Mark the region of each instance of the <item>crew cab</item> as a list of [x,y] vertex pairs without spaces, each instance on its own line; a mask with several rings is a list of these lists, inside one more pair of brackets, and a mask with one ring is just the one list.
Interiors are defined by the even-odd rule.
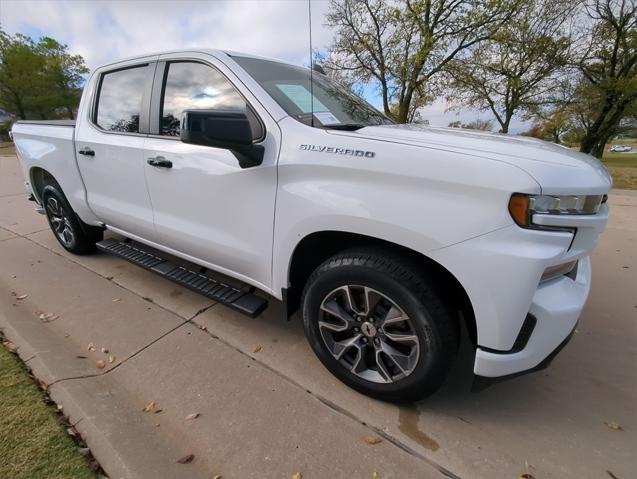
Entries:
[[[96,68],[87,81],[75,122],[18,121],[12,131],[28,193],[46,216],[57,239],[69,252],[84,254],[99,249],[119,255],[254,317],[262,312],[269,298],[283,302],[286,318],[299,311],[309,343],[322,363],[344,383],[370,396],[391,401],[413,401],[435,392],[447,375],[457,352],[461,331],[466,331],[475,348],[474,370],[478,385],[542,368],[570,338],[588,296],[591,280],[590,255],[607,221],[610,177],[598,159],[537,139],[473,131],[396,124],[353,93],[321,73],[276,60],[217,50],[187,50],[137,57]],[[127,239],[103,238],[104,229]],[[244,286],[232,286],[223,275]],[[171,257],[192,265],[177,264]]]

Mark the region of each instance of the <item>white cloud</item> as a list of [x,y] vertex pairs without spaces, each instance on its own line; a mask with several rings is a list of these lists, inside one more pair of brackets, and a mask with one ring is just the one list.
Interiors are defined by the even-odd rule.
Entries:
[[[430,105],[424,107],[420,110],[422,118],[429,121],[429,124],[433,126],[448,126],[449,122],[460,121],[463,123],[468,123],[478,119],[485,120],[491,120],[493,123],[493,131],[499,130],[499,125],[489,113],[469,109],[453,110],[448,110],[449,105],[443,98],[439,98]],[[511,122],[508,133],[515,134],[528,130],[530,124],[514,117]]]
[[[300,64],[309,64],[308,0],[266,0],[164,1],[114,0],[92,1],[0,0],[0,26],[10,34],[23,33],[35,38],[46,35],[68,45],[71,52],[82,55],[90,69],[111,61],[140,54],[192,47],[213,48],[238,51],[278,58]],[[491,118],[489,114],[466,110],[459,112],[445,112],[446,103],[440,99],[423,109],[423,115],[432,125],[443,126],[454,120],[466,122],[481,118]],[[332,42],[333,33],[323,22],[329,5],[327,0],[312,0],[313,49],[324,49]],[[378,107],[381,103],[373,89],[369,87],[363,90],[365,97]],[[522,122],[515,120],[510,131],[518,132],[528,128]]]
[[[174,1],[30,1],[0,0],[0,25],[9,33],[24,33],[32,36],[47,35],[69,45],[70,52],[81,54],[90,68],[121,58],[152,52],[193,47],[225,49],[276,57],[298,63],[309,63],[308,6],[306,0]],[[321,24],[328,5],[326,0],[312,0],[314,48],[325,48],[331,40],[331,32]]]

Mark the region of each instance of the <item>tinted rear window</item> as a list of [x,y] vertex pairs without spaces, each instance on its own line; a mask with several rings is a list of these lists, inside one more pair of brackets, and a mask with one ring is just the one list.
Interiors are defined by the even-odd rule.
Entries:
[[100,87],[96,116],[96,124],[107,131],[128,132],[139,132],[139,123],[144,87],[148,65],[130,68],[107,73],[103,75]]

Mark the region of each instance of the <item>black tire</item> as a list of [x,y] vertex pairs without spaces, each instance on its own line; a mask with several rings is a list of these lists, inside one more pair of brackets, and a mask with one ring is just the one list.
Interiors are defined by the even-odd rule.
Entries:
[[[344,383],[368,396],[391,402],[411,402],[424,398],[437,390],[445,379],[457,352],[459,331],[457,320],[449,313],[434,285],[425,275],[400,256],[378,249],[356,249],[346,251],[332,257],[319,266],[308,279],[302,297],[302,314],[306,336],[312,348],[325,367]],[[387,345],[389,334],[387,325],[383,333],[383,319],[377,319],[378,332],[368,326],[355,329],[350,323],[352,334],[363,338],[356,340],[357,345],[352,354],[355,358],[337,360],[325,342],[330,341],[332,348],[348,340],[337,341],[330,335],[346,334],[325,328],[325,318],[335,319],[321,310],[322,304],[337,290],[336,299],[345,285],[358,285],[346,288],[344,298],[353,298],[357,287],[367,297],[366,304],[372,305],[371,293],[378,299],[377,309],[385,299],[395,306],[409,322],[402,325],[412,339],[409,358],[417,347],[418,358],[414,360],[408,375],[384,356],[378,361],[378,350]],[[377,374],[373,369],[389,372],[389,368],[378,367],[379,363],[388,364],[397,371],[396,380],[390,375],[390,382],[381,383],[368,380],[369,375]],[[364,366],[371,365],[368,371],[356,374],[347,369],[354,363],[361,369],[359,358],[368,358]],[[371,328],[379,337],[367,336]],[[326,331],[331,340],[325,340],[323,335]],[[318,323],[323,317],[322,330]],[[361,320],[374,322],[374,318]],[[418,338],[417,346],[414,336]],[[379,316],[377,311],[373,316]]]
[[57,183],[49,183],[44,186],[41,193],[42,202],[49,225],[54,235],[60,244],[69,252],[80,255],[92,253],[96,250],[95,243],[99,241],[103,238],[103,231],[101,228],[89,225],[83,222],[72,209],[61,189]]

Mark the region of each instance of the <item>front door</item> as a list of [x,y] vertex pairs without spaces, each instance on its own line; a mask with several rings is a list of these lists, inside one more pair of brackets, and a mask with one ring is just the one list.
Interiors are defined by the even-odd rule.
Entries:
[[85,121],[79,121],[75,139],[77,163],[86,188],[88,204],[97,217],[106,224],[148,239],[154,239],[154,228],[151,205],[145,181],[144,145],[146,138],[140,123],[147,122],[149,97],[155,64],[151,61],[97,74],[89,88],[93,88],[93,96],[96,100]]
[[[189,55],[187,59],[176,56],[161,57],[157,69],[151,111],[151,134],[154,123],[158,131],[147,139],[145,156],[152,164],[145,164],[147,182],[154,213],[154,221],[161,243],[183,254],[210,265],[216,269],[268,290],[271,280],[271,262],[275,197],[277,184],[276,165],[278,145],[278,126],[265,112],[252,109],[245,97],[249,92],[240,92],[222,71],[223,65],[213,65],[213,57],[203,56],[198,60]],[[252,119],[254,140],[265,145],[265,158],[260,166],[242,169],[234,154],[226,149],[181,143],[179,139],[180,114],[186,109],[224,110],[244,111]]]

